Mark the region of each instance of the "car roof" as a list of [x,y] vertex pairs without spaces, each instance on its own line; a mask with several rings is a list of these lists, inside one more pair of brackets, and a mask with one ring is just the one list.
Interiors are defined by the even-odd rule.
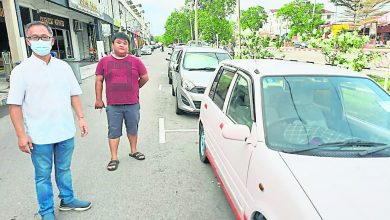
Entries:
[[367,77],[366,75],[354,71],[339,67],[327,65],[310,63],[306,62],[302,62],[289,60],[263,59],[256,60],[244,59],[237,59],[235,60],[224,60],[222,63],[229,66],[238,68],[244,70],[254,75],[257,74],[261,76],[270,75],[325,75],[344,76],[363,77]]
[[187,51],[185,52],[210,52],[225,53],[229,53],[225,50],[216,48],[204,47],[185,47],[183,48]]

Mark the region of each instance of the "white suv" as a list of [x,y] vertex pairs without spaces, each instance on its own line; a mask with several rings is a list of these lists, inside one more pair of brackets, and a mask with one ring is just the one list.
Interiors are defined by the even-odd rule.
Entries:
[[199,149],[200,159],[204,162],[210,161],[223,187],[237,219],[295,219],[299,220],[330,219],[387,219],[390,201],[390,95],[368,77],[352,71],[330,66],[279,60],[232,60],[223,62],[216,70],[207,88],[201,105],[199,127]]

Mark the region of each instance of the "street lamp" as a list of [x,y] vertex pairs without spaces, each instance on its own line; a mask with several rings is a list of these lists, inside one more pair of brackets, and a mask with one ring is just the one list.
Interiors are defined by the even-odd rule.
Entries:
[[[240,16],[240,0],[237,0],[237,21],[238,25],[237,23],[238,27],[238,46],[240,53],[241,54],[241,31]],[[241,56],[240,54],[240,58]]]

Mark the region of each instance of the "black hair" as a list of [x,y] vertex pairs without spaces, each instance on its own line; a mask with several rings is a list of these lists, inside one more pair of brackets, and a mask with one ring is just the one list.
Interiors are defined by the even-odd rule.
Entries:
[[112,42],[113,44],[115,40],[118,39],[127,40],[127,41],[130,46],[130,41],[128,35],[123,32],[118,32],[114,34],[112,38]]

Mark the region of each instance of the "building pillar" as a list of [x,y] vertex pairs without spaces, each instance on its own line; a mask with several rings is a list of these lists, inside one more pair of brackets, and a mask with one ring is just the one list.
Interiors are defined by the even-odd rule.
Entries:
[[103,57],[104,57],[104,44],[102,34],[102,24],[100,20],[96,18],[95,17],[94,24],[95,22],[96,42],[96,54],[98,58],[99,59]]
[[[24,37],[21,37],[19,31],[19,24],[16,9],[14,0],[5,0],[7,1],[2,1],[4,9],[5,20],[7,31],[8,38],[9,39],[9,44],[11,52],[12,59],[14,63],[18,61],[23,61],[27,56],[26,50],[23,51],[24,41]],[[10,40],[12,39],[19,39],[17,40]]]

